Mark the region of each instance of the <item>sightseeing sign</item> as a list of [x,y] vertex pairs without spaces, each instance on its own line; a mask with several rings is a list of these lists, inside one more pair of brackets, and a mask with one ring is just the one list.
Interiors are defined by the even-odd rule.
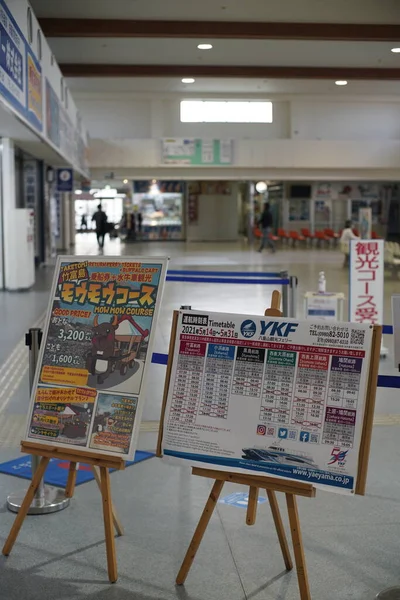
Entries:
[[167,260],[162,258],[121,258],[59,257],[57,264],[29,411],[26,440],[119,455],[125,459],[131,459],[134,454],[143,406],[146,376],[151,359],[154,334],[164,284]]

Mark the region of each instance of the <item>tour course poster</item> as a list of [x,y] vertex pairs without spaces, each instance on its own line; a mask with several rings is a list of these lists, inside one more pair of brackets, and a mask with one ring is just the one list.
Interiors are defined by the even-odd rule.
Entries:
[[367,324],[314,322],[289,319],[200,312],[184,310],[179,313],[172,368],[165,413],[162,452],[164,456],[217,465],[226,470],[241,471],[245,470],[303,481],[344,493],[353,493],[355,488],[373,334],[373,327]]
[[143,406],[146,375],[152,354],[152,346],[166,272],[167,262],[166,258],[58,257],[49,306],[32,394],[25,439],[56,445],[79,447],[88,451],[119,455],[125,459],[133,459]]

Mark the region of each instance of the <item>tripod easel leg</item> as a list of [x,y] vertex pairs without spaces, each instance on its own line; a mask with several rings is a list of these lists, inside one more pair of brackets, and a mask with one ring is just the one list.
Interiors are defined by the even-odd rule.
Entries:
[[117,581],[118,577],[114,535],[113,528],[113,521],[112,508],[109,471],[107,467],[100,467],[101,483],[101,491],[102,497],[106,547],[107,561],[109,580],[113,583]]
[[[120,520],[117,514],[114,504],[111,502],[112,511],[112,515],[114,526],[118,536],[123,536],[124,534],[124,530]],[[102,491],[100,474],[97,467],[93,465],[92,468],[93,474],[96,482],[100,490],[101,491]]]
[[277,533],[283,557],[286,568],[289,571],[293,569],[293,565],[288,544],[285,532],[283,525],[279,507],[276,496],[275,492],[272,490],[267,490],[267,494],[271,510]]
[[296,497],[295,495],[286,493],[286,498],[293,545],[300,595],[301,600],[311,600],[309,585],[302,538],[298,513]]
[[248,504],[246,518],[246,524],[250,526],[255,524],[256,520],[257,509],[259,492],[259,488],[252,486],[251,485],[249,491]]
[[177,585],[182,585],[185,581],[194,559],[214,510],[224,484],[224,480],[215,480],[214,484],[199,521],[192,539],[176,579]]
[[65,493],[66,498],[72,498],[74,494],[76,482],[77,469],[78,463],[74,462],[70,462],[70,464],[67,482]]
[[3,548],[2,553],[7,556],[9,555],[12,549],[32,502],[35,494],[44,475],[46,469],[50,460],[48,457],[42,457],[31,483],[27,491],[24,499]]

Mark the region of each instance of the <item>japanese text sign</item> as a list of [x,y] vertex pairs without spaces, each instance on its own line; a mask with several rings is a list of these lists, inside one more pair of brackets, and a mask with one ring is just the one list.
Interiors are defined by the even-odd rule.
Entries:
[[153,339],[165,276],[167,260],[162,258],[105,258],[63,257],[58,259],[31,400],[25,439],[64,447],[73,446],[89,451],[120,456],[130,460],[134,455],[145,394],[145,385],[148,366],[151,361]]
[[350,240],[350,276],[349,305],[349,318],[351,322],[360,323],[381,324],[383,320],[384,267],[384,240]]
[[373,334],[372,325],[340,322],[302,321],[246,315],[195,312],[182,310],[178,319],[168,392],[165,408],[161,449],[166,458],[185,459],[197,464],[218,465],[218,469],[284,477],[318,485],[330,490],[351,494],[356,488]]

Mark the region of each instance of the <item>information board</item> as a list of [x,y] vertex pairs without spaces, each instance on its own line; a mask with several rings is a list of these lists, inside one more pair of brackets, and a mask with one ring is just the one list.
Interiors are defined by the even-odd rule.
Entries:
[[226,165],[232,164],[232,140],[222,140],[214,139],[206,140],[190,138],[170,138],[162,140],[162,162],[166,164],[190,165],[194,166],[205,165],[211,166]]
[[134,455],[144,400],[146,375],[151,358],[155,327],[165,278],[167,258],[136,258],[58,257],[49,306],[30,404],[25,440],[78,448],[131,459]]
[[215,465],[231,471],[246,470],[304,481],[346,493],[355,492],[373,336],[373,326],[349,323],[302,322],[274,317],[262,317],[186,311],[179,312],[168,390],[164,407],[163,430],[161,449],[164,455]]

